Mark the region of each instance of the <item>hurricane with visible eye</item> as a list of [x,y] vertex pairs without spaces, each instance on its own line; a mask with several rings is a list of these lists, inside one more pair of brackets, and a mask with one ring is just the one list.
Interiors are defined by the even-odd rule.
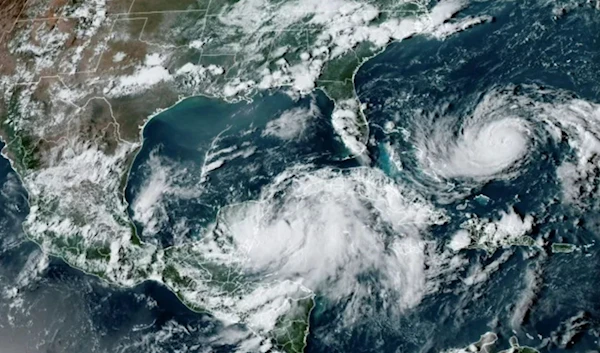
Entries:
[[[200,303],[217,318],[229,324],[246,325],[255,335],[282,340],[282,322],[300,323],[301,331],[310,325],[311,352],[346,351],[436,351],[410,345],[418,329],[419,345],[442,346],[437,335],[441,326],[454,336],[481,326],[483,317],[510,323],[504,334],[525,324],[527,310],[541,310],[531,304],[537,278],[517,258],[522,245],[533,263],[546,261],[545,242],[561,242],[579,231],[561,223],[569,200],[580,199],[582,191],[594,196],[594,160],[600,156],[599,106],[594,100],[558,82],[513,76],[507,60],[474,59],[475,66],[482,62],[491,65],[474,80],[472,68],[461,70],[466,60],[443,52],[445,43],[416,37],[410,42],[394,44],[356,73],[356,89],[370,124],[369,158],[340,161],[347,151],[339,151],[334,126],[326,121],[332,114],[325,99],[316,97],[295,102],[275,96],[257,97],[252,104],[236,106],[247,120],[230,120],[233,125],[205,141],[190,125],[189,133],[199,156],[185,161],[188,171],[200,170],[203,193],[194,179],[171,180],[159,202],[168,211],[159,231],[171,232],[179,245],[169,249],[169,269],[178,274],[167,281],[200,278],[183,296],[188,302]],[[179,154],[158,148],[154,159],[140,160],[140,180],[156,180],[179,163]],[[200,131],[207,134],[205,111],[189,106],[190,120]],[[198,205],[212,205],[204,220],[186,206],[189,200]],[[477,40],[447,39],[449,49],[477,42]],[[193,230],[182,236],[171,222]],[[172,145],[167,136],[155,139],[154,144]],[[144,181],[140,190],[156,191]],[[182,199],[180,190],[188,190],[188,199]],[[355,332],[365,341],[354,341]],[[480,53],[479,47],[464,53]],[[153,136],[150,124],[146,132]],[[514,290],[526,286],[527,291]]]
[[[369,123],[368,158],[349,159],[333,122],[331,102],[319,96],[294,101],[278,96],[256,96],[254,101],[215,114],[208,130],[206,108],[215,102],[189,100],[187,133],[194,143],[186,149],[183,139],[154,133],[160,125],[147,125],[146,134],[167,148],[153,148],[150,139],[145,141],[149,158],[139,158],[138,188],[132,187],[132,211],[134,216],[147,205],[165,210],[165,222],[144,224],[142,236],[158,244],[163,234],[172,234],[175,246],[168,248],[166,285],[194,282],[181,296],[188,302],[197,303],[224,323],[250,328],[251,339],[274,336],[279,345],[293,333],[300,345],[308,332],[307,352],[354,351],[377,352],[400,351],[439,352],[456,342],[473,342],[485,325],[506,337],[515,333],[521,338],[549,333],[533,325],[556,315],[543,311],[555,298],[540,291],[541,284],[557,287],[563,278],[542,278],[545,266],[564,260],[550,255],[547,244],[589,239],[570,215],[590,209],[569,203],[575,200],[591,200],[598,195],[596,166],[600,155],[600,106],[589,91],[531,69],[548,41],[518,47],[511,30],[530,29],[530,18],[524,15],[517,29],[490,3],[499,20],[442,42],[423,36],[389,46],[384,52],[365,63],[355,75],[355,88]],[[170,179],[157,202],[144,202],[145,191],[156,192],[155,181],[172,172],[179,162],[186,166],[184,176]],[[518,63],[511,61],[515,48],[531,57]],[[171,120],[164,114],[166,126],[183,126],[181,116]],[[218,125],[225,114],[237,117],[223,126]],[[482,40],[481,35],[503,37],[499,40]],[[520,2],[497,6],[525,8]],[[584,280],[571,286],[588,287]],[[535,13],[550,28],[549,20]],[[268,339],[258,343],[266,350]]]
[[434,196],[444,203],[460,200],[490,182],[513,181],[517,179],[534,177],[544,170],[549,173],[548,163],[558,163],[555,172],[566,193],[572,192],[573,187],[566,184],[587,178],[589,164],[600,152],[599,105],[574,97],[569,91],[538,86],[534,84],[516,85],[511,84],[504,87],[493,87],[480,98],[463,101],[461,108],[449,102],[428,110],[414,109],[402,129],[388,124],[387,138],[381,146],[389,151],[385,156],[396,165],[401,166],[401,177],[409,179],[423,192]]
[[[81,248],[79,241],[56,244],[92,264],[108,261],[112,275],[137,272],[136,280],[153,280],[131,289],[113,289],[83,274],[58,270],[34,244],[22,244],[19,235],[27,203],[17,188],[18,178],[5,175],[9,164],[0,162],[0,342],[2,353],[16,342],[27,352],[69,351],[102,353],[279,352],[291,353],[378,352],[464,353],[482,349],[488,352],[597,352],[600,327],[600,255],[600,84],[600,17],[595,0],[412,0],[324,1],[250,0],[228,2],[224,11],[214,11],[215,0],[200,12],[183,10],[147,19],[199,16],[200,21],[234,20],[232,36],[249,29],[250,46],[269,47],[268,51],[246,49],[214,57],[207,42],[198,49],[201,61],[183,46],[163,49],[191,56],[190,68],[208,62],[214,84],[250,85],[237,75],[267,56],[273,63],[260,68],[270,83],[293,74],[303,84],[322,71],[316,87],[338,90],[344,99],[318,91],[301,96],[287,90],[261,91],[236,104],[216,97],[191,97],[153,117],[144,127],[142,144],[126,181],[125,198],[136,232],[126,253],[113,248]],[[58,204],[35,201],[25,228],[43,233],[50,229],[90,229],[95,224],[75,198],[65,196]],[[345,41],[351,38],[406,38],[406,30],[425,23],[387,21],[392,13],[422,12],[428,4],[453,16],[434,32],[390,44],[383,52],[366,60],[366,46]],[[319,17],[341,12],[344,22],[332,21],[321,38],[348,49],[350,60],[324,48],[302,48],[319,26],[303,11],[312,6],[328,10]],[[9,146],[23,145],[23,162],[78,134],[75,115],[64,138],[38,141],[11,140]],[[74,173],[56,174],[53,163],[43,165],[43,173],[23,176],[26,185],[52,187]],[[262,18],[268,27],[258,26],[254,16],[263,5],[299,20],[298,26],[278,25],[278,16]],[[161,88],[179,82],[175,57],[153,68],[176,75]],[[63,155],[47,154],[50,161],[75,159],[95,164],[92,155],[77,156],[67,151]],[[83,217],[65,218],[52,211],[76,201],[72,210]],[[18,94],[45,95],[27,83]],[[88,171],[102,173],[112,164],[99,164]],[[6,128],[13,125],[11,99],[8,111]],[[368,130],[356,114],[359,109],[369,123]],[[362,150],[366,143],[368,156],[348,157]],[[65,88],[78,86],[61,74]],[[131,232],[116,233],[126,245]],[[47,190],[35,188],[30,195],[44,195]],[[100,81],[111,80],[112,72],[104,72]],[[381,30],[360,25],[369,20]],[[118,283],[132,283],[132,277],[121,277]],[[113,123],[101,131],[112,136]],[[26,99],[21,108],[36,108]],[[275,42],[261,42],[273,33]],[[53,218],[37,217],[50,210]],[[38,88],[51,87],[45,78]],[[381,12],[366,11],[377,4]]]
[[[431,121],[431,127],[420,127],[419,131],[422,135],[416,133],[416,146],[418,150],[418,160],[427,172],[441,179],[471,179],[477,181],[486,181],[496,177],[507,177],[512,169],[525,162],[529,150],[535,143],[534,123],[520,116],[523,112],[514,105],[509,106],[506,97],[497,97],[493,95],[483,98],[471,115],[462,120],[451,116],[439,122]],[[457,121],[461,124],[457,135],[451,132],[456,128],[448,125]]]

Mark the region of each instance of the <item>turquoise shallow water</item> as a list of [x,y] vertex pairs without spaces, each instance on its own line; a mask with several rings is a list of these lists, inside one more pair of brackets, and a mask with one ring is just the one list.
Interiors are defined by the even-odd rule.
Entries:
[[[491,87],[512,85],[524,93],[527,85],[568,90],[572,95],[595,102],[600,102],[599,13],[583,0],[558,19],[552,15],[552,3],[526,0],[517,2],[475,2],[462,16],[485,13],[495,16],[494,22],[479,26],[442,41],[420,36],[392,46],[362,67],[355,80],[360,99],[366,103],[372,133],[369,151],[374,162],[370,167],[382,169],[389,177],[413,186],[452,217],[450,222],[434,228],[426,237],[444,242],[458,229],[468,213],[490,217],[512,208],[520,214],[535,214],[539,221],[532,232],[548,240],[593,245],[600,229],[596,210],[581,212],[561,203],[556,167],[569,154],[566,143],[542,143],[530,151],[533,158],[513,180],[492,180],[476,187],[457,181],[455,190],[464,191],[462,198],[445,203],[415,158],[411,140],[403,135],[386,133],[383,128],[389,120],[407,129],[418,124],[416,112],[448,105],[449,116],[466,116]],[[220,100],[200,97],[187,99],[152,119],[144,129],[144,144],[134,163],[126,190],[130,213],[145,240],[165,246],[198,239],[223,205],[255,199],[263,187],[292,165],[310,170],[333,166],[344,169],[358,165],[353,161],[338,161],[345,154],[328,120],[334,105],[322,92],[297,100],[276,92],[257,96],[253,101],[230,104]],[[491,329],[500,335],[498,347],[508,347],[508,337],[515,335],[520,342],[546,352],[574,351],[579,352],[597,350],[600,312],[598,277],[600,263],[596,246],[571,254],[552,254],[547,245],[539,252],[517,247],[500,250],[491,255],[482,250],[471,250],[466,257],[469,263],[438,291],[398,318],[387,315],[376,295],[354,317],[358,319],[350,329],[341,330],[338,323],[345,319],[351,297],[335,301],[318,294],[312,317],[307,352],[438,352],[451,347],[463,347]],[[19,226],[27,212],[23,191],[6,162],[0,159],[0,184],[12,186],[0,195],[0,282],[5,288],[20,287],[18,294],[0,295],[0,343],[16,352],[80,352],[167,353],[200,351],[205,348],[215,352],[231,352],[236,348],[219,342],[223,326],[208,315],[195,314],[183,307],[172,293],[150,282],[129,290],[116,290],[51,258],[49,266],[22,286],[23,276],[31,271],[27,266],[43,258],[35,246],[25,240]],[[538,283],[522,325],[514,330],[510,323],[532,273]],[[481,286],[466,287],[464,279],[479,269],[493,267],[494,262],[500,265]],[[287,112],[305,116],[298,136],[289,122],[274,129],[272,123]],[[140,206],[145,191],[159,189],[166,192]],[[555,96],[532,93],[540,101],[552,101]],[[150,228],[143,215],[160,220]],[[384,146],[387,142],[397,147],[395,156]],[[399,157],[403,170],[396,170],[393,159]],[[369,289],[375,294],[380,289],[375,281]],[[361,280],[368,283],[377,277],[365,275]],[[39,347],[32,347],[30,337],[41,343]],[[460,119],[453,133],[460,134]],[[573,336],[564,346],[560,340]]]
[[[318,92],[296,101],[281,93],[266,94],[254,97],[253,101],[230,104],[221,100],[202,97],[189,98],[152,119],[144,129],[144,144],[133,165],[126,191],[132,217],[136,221],[135,207],[148,189],[148,180],[156,175],[157,165],[185,172],[181,175],[172,175],[170,189],[185,189],[189,197],[182,195],[172,197],[167,193],[163,200],[168,204],[165,210],[154,210],[165,213],[165,222],[157,234],[145,235],[157,239],[164,245],[171,245],[177,236],[176,223],[185,218],[189,237],[197,237],[207,225],[213,222],[217,211],[226,205],[255,199],[263,186],[271,182],[273,178],[292,165],[337,165],[352,164],[353,162],[338,162],[338,155],[343,152],[343,147],[337,139],[331,126],[329,117],[334,105],[323,93]],[[281,129],[275,129],[271,124],[284,114],[298,114],[299,136],[293,135],[294,126],[285,126]],[[144,225],[138,222],[141,233],[144,237]]]
[[[524,1],[516,3],[481,2],[469,8],[463,15],[485,13],[493,15],[495,21],[441,41],[419,38],[392,45],[383,53],[365,64],[357,74],[355,83],[359,97],[368,105],[367,112],[374,136],[370,151],[377,165],[395,179],[411,183],[452,215],[452,222],[433,231],[434,236],[445,237],[469,214],[488,218],[511,208],[522,215],[533,214],[539,219],[532,233],[551,241],[583,245],[592,243],[591,253],[528,257],[520,248],[513,258],[502,264],[501,269],[481,293],[458,294],[460,290],[429,298],[407,317],[407,322],[400,326],[402,341],[408,351],[422,349],[422,342],[427,341],[427,349],[440,350],[459,341],[465,344],[476,341],[476,335],[490,326],[505,339],[514,334],[524,344],[535,346],[544,351],[560,351],[570,346],[580,352],[595,346],[599,307],[597,288],[599,264],[596,243],[599,229],[594,210],[584,210],[561,203],[562,187],[557,175],[557,166],[572,156],[571,146],[566,139],[557,143],[548,137],[541,122],[533,129],[537,144],[529,146],[527,163],[519,167],[517,177],[478,184],[459,180],[442,188],[421,169],[414,138],[414,132],[428,127],[423,119],[431,112],[434,126],[452,120],[453,129],[446,134],[458,138],[463,132],[467,118],[488,92],[507,87],[514,96],[534,97],[527,105],[550,102],[557,104],[575,97],[596,103],[600,101],[598,60],[594,60],[599,54],[598,36],[590,34],[600,27],[600,18],[593,6],[580,2],[564,10],[564,16],[553,16],[553,7],[560,4]],[[540,285],[520,329],[514,332],[510,324],[527,280],[526,271],[533,271]],[[536,337],[563,337],[569,330],[575,341],[566,345],[541,340]],[[502,255],[498,252],[490,258],[474,251],[470,258],[473,263],[489,261]],[[447,204],[446,198],[449,189],[465,195]],[[392,120],[399,130],[390,133],[383,127]],[[588,328],[573,331],[568,322],[576,322]],[[411,347],[408,338],[417,335],[417,345]],[[551,94],[549,90],[567,91],[559,96]],[[395,158],[384,146],[394,146]],[[394,168],[395,163],[404,166],[400,172]],[[327,331],[327,320],[323,320],[323,332]],[[391,351],[393,346],[382,345],[386,351]],[[483,204],[480,195],[486,196]]]

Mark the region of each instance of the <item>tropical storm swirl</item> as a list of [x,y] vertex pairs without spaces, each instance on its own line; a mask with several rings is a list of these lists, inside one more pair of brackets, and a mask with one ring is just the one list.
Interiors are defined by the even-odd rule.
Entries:
[[[320,92],[297,100],[276,94],[256,96],[253,102],[227,106],[204,99],[185,101],[171,111],[155,117],[145,128],[146,141],[133,169],[128,189],[132,216],[148,242],[167,247],[167,262],[180,280],[194,283],[178,293],[186,303],[197,303],[217,318],[231,325],[243,324],[250,332],[234,344],[275,349],[266,337],[292,342],[300,330],[308,330],[308,351],[351,351],[355,345],[379,352],[400,346],[407,350],[424,346],[436,351],[464,346],[490,331],[479,344],[500,339],[495,334],[514,335],[536,347],[560,346],[558,337],[569,336],[571,328],[554,326],[555,339],[528,340],[547,329],[541,322],[550,314],[547,304],[569,291],[547,294],[541,289],[559,278],[544,274],[570,260],[575,267],[597,268],[598,262],[585,257],[589,244],[593,244],[600,145],[600,107],[591,81],[596,73],[577,76],[577,87],[536,60],[544,46],[510,39],[516,29],[505,24],[515,16],[509,6],[494,8],[495,21],[441,41],[424,36],[396,44],[364,64],[355,76],[356,91],[369,126],[365,152],[353,159],[347,159],[348,151],[360,151],[330,118],[340,114]],[[485,308],[493,308],[485,329],[472,336],[463,333],[479,324]],[[590,297],[578,305],[590,316],[598,310]],[[563,325],[583,310],[565,309]],[[449,332],[438,337],[429,331],[441,324]],[[175,138],[160,131],[166,126],[178,131]],[[591,283],[581,278],[576,287],[589,290]],[[208,116],[197,113],[207,106],[213,107]],[[189,132],[176,127],[187,119]],[[522,60],[508,60],[516,49]],[[480,14],[476,5],[464,16]],[[175,280],[166,278],[167,286],[177,287]],[[591,47],[579,45],[580,56]],[[345,134],[360,133],[360,129],[347,129]],[[551,8],[544,21],[553,21]],[[226,114],[237,119],[216,120]]]
[[[410,121],[387,121],[382,131],[390,138],[383,147],[390,159],[385,163],[391,163],[400,170],[406,171],[423,191],[448,201],[463,197],[491,181],[507,181],[517,179],[528,173],[533,177],[551,159],[558,163],[557,173],[564,183],[565,190],[570,196],[573,191],[571,183],[588,178],[589,167],[600,151],[598,122],[600,118],[600,109],[598,105],[575,97],[569,92],[530,84],[526,85],[511,85],[503,88],[491,87],[489,91],[472,97],[447,101],[430,110],[418,109],[410,112]],[[570,153],[560,153],[560,145],[570,145]],[[415,170],[403,169],[402,165],[415,166]],[[474,101],[465,103],[470,98]],[[565,159],[562,163],[557,159]]]
[[[211,1],[183,5],[137,0],[111,23],[106,46],[117,51],[101,55],[96,69],[112,79],[88,78],[94,89],[80,94],[79,106],[69,101],[78,82],[59,75],[38,80],[47,86],[30,89],[31,100],[54,97],[63,110],[49,118],[43,102],[21,106],[40,110],[2,125],[8,135],[18,134],[5,150],[20,178],[0,161],[0,236],[1,279],[9,283],[0,295],[0,314],[15,325],[9,331],[0,320],[0,340],[35,324],[40,303],[60,303],[58,312],[40,315],[40,322],[58,317],[57,341],[42,351],[113,353],[260,352],[311,353],[352,352],[472,352],[491,353],[597,351],[600,332],[599,236],[600,225],[600,0],[436,1],[265,0]],[[81,349],[60,346],[74,338],[61,336],[61,332],[88,338]],[[41,250],[19,238],[21,221],[26,234]],[[21,133],[37,122],[35,139]],[[17,46],[32,59],[42,55]],[[131,42],[124,41],[126,30],[134,31]],[[87,302],[84,314],[72,308]],[[135,22],[140,27],[130,28],[118,22]],[[32,288],[50,288],[36,296]],[[86,273],[64,269],[65,263]],[[97,52],[81,50],[83,58]]]

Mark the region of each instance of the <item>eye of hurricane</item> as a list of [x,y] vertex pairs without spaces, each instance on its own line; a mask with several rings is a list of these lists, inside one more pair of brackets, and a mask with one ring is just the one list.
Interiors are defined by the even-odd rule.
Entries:
[[476,126],[467,128],[457,142],[450,146],[445,160],[438,173],[446,177],[469,177],[475,179],[489,178],[501,173],[520,161],[527,153],[530,142],[530,137],[527,123],[517,118],[512,117],[497,121],[489,122],[482,126]]

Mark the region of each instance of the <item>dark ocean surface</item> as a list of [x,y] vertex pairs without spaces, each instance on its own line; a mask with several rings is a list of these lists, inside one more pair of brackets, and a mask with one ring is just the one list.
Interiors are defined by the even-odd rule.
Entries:
[[[521,343],[544,352],[597,352],[600,327],[600,260],[596,243],[600,231],[596,211],[580,212],[558,202],[561,190],[555,169],[569,154],[567,143],[539,143],[517,177],[507,180],[493,180],[477,186],[458,182],[452,186],[464,196],[448,201],[420,169],[413,146],[401,132],[389,133],[384,128],[389,121],[408,130],[421,123],[414,112],[444,108],[438,119],[458,118],[455,125],[460,132],[461,116],[469,115],[485,94],[496,88],[523,91],[542,101],[554,98],[538,93],[549,87],[591,102],[600,103],[600,12],[588,1],[564,2],[565,11],[554,11],[560,2],[526,1],[475,1],[461,16],[489,14],[495,19],[442,41],[422,36],[391,45],[381,54],[364,64],[356,74],[355,87],[361,102],[366,103],[371,132],[369,148],[373,168],[380,168],[391,178],[413,186],[450,215],[450,222],[433,228],[428,238],[447,241],[469,216],[494,217],[513,208],[520,215],[535,214],[538,221],[530,236],[543,235],[548,242],[567,242],[586,250],[565,254],[553,254],[547,246],[541,250],[515,246],[489,253],[483,250],[471,250],[468,255],[469,266],[453,281],[396,320],[367,314],[349,330],[340,333],[337,324],[344,310],[344,302],[332,302],[317,294],[306,352],[438,352],[455,347],[464,347],[489,330],[499,334],[498,348],[508,348],[511,335]],[[280,92],[257,95],[252,102],[231,103],[202,97],[189,98],[151,119],[143,131],[144,143],[133,164],[126,191],[130,214],[144,240],[166,247],[198,239],[221,207],[255,199],[262,189],[293,164],[315,170],[324,167],[350,168],[359,165],[356,161],[339,161],[346,154],[329,121],[334,104],[321,92],[296,100]],[[0,158],[0,353],[84,353],[88,352],[159,353],[234,351],[217,343],[222,325],[210,316],[191,312],[170,291],[150,281],[131,289],[113,288],[42,253],[36,245],[26,240],[20,226],[27,214],[26,193],[6,160]],[[161,209],[139,201],[158,167],[164,169],[166,177],[154,179],[171,190],[160,199]],[[284,131],[271,123],[288,111],[311,115],[298,131]],[[532,276],[537,284],[531,294],[527,314],[517,329],[511,326],[516,307],[523,300]],[[482,285],[466,287],[465,280],[474,268],[487,268],[499,263]],[[150,229],[144,226],[144,214],[161,220]],[[401,157],[391,156],[388,146],[394,146]],[[403,169],[395,168],[398,157]]]

